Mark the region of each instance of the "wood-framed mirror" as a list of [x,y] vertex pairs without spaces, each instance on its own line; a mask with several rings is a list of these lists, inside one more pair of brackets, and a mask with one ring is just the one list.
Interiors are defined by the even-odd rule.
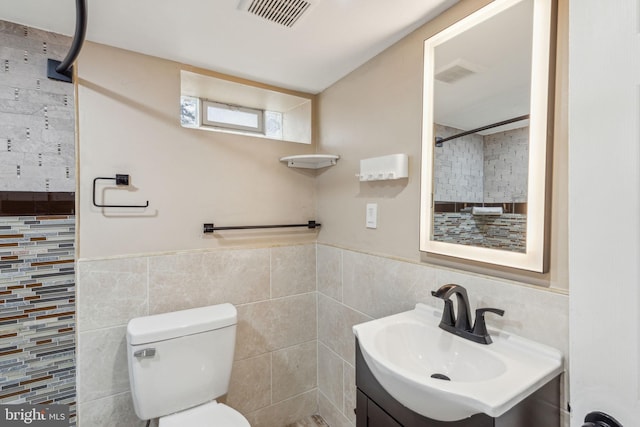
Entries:
[[546,272],[548,268],[548,191],[553,122],[555,0],[496,0],[428,39],[424,42],[424,70],[420,251],[537,272]]

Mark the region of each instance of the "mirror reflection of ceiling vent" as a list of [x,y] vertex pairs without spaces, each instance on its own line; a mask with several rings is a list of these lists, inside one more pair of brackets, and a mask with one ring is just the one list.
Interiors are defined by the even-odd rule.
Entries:
[[480,66],[461,59],[458,59],[436,71],[434,78],[439,81],[451,84],[471,75],[484,71],[485,67]]
[[238,8],[252,14],[267,20],[290,28],[308,11],[312,5],[312,1],[298,0],[242,0]]

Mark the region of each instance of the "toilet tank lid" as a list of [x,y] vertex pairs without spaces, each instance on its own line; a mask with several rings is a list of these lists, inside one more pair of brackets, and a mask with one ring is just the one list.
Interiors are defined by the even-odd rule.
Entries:
[[145,344],[179,337],[213,330],[237,324],[237,309],[230,303],[216,305],[136,318],[130,320],[127,326],[127,341],[129,345]]

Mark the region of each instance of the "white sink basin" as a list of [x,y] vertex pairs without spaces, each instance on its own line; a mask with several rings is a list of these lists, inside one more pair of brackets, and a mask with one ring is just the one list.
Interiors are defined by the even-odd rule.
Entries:
[[[423,304],[417,304],[414,310],[356,325],[352,328],[358,339],[363,356],[372,373],[388,393],[405,406],[414,411],[429,418],[442,421],[456,421],[481,412],[496,418],[500,416],[562,372],[562,354],[556,349],[501,331],[490,331],[494,343],[487,345],[472,342],[438,328],[442,312]],[[450,380],[433,378],[434,374],[445,375]]]

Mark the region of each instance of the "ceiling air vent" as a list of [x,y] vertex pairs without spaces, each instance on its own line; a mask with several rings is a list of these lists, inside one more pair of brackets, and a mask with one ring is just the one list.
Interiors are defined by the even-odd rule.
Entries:
[[240,10],[244,10],[252,14],[267,20],[290,28],[295,24],[304,13],[308,11],[312,4],[310,1],[300,0],[241,0],[239,7]]
[[434,78],[439,81],[451,84],[471,75],[484,71],[484,67],[477,65],[461,59],[458,59],[436,71]]

